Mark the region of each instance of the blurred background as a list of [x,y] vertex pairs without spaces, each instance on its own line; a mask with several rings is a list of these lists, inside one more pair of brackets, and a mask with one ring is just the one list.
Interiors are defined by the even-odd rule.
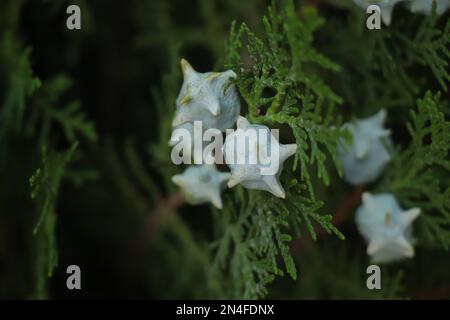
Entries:
[[[168,144],[171,118],[175,108],[175,99],[181,85],[180,58],[184,57],[200,72],[224,69],[226,43],[232,21],[244,22],[256,33],[262,32],[262,18],[270,2],[259,0],[234,1],[180,0],[86,1],[0,0],[0,299],[52,298],[125,298],[240,298],[237,294],[219,293],[211,282],[227,280],[219,276],[211,278],[212,258],[208,248],[215,239],[215,220],[208,205],[194,206],[186,205],[169,178],[181,170],[170,163]],[[450,298],[449,252],[430,249],[418,250],[415,259],[387,266],[382,292],[369,292],[365,284],[368,259],[365,255],[365,244],[354,226],[352,214],[363,189],[354,189],[337,180],[328,196],[325,210],[343,216],[338,227],[347,236],[345,242],[325,234],[314,243],[306,238],[293,242],[292,253],[299,268],[299,276],[295,281],[286,276],[277,278],[268,288],[268,297],[279,299],[322,298]],[[343,77],[352,77],[352,47],[333,42],[331,36],[346,28],[349,15],[350,2],[299,1],[320,7],[320,13],[331,22],[317,37],[317,47],[345,66]],[[66,289],[66,267],[73,264],[80,266],[82,273],[82,291]],[[344,114],[357,109],[365,93],[348,93],[335,78],[333,87],[348,101]],[[81,7],[82,30],[66,29],[66,9],[72,3]],[[396,134],[402,142],[407,130],[399,129]],[[402,121],[402,111],[393,111],[394,117]],[[428,272],[432,260],[434,272]]]

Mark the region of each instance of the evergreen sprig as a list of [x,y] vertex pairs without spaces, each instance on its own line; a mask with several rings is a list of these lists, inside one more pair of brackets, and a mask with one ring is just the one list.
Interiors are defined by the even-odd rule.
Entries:
[[447,86],[450,81],[450,49],[450,20],[448,20],[443,28],[439,28],[439,16],[436,12],[436,2],[433,2],[433,7],[432,14],[422,21],[413,39],[408,39],[399,33],[398,37],[403,40],[406,45],[412,63],[417,63],[430,69],[443,90],[447,92]]
[[54,125],[63,129],[64,137],[67,141],[71,142],[75,141],[78,137],[83,137],[94,143],[97,139],[94,123],[88,119],[85,114],[81,109],[81,105],[80,101],[76,100],[69,101],[66,105],[60,107],[60,102],[72,85],[72,80],[64,74],[60,74],[46,81],[41,89],[36,94],[34,101],[34,108],[29,125],[29,130],[32,133],[40,129],[41,140],[46,141],[50,138],[49,134]]
[[450,122],[446,118],[444,111],[444,105],[440,100],[440,94],[434,94],[427,92],[423,98],[417,101],[417,109],[410,111],[411,121],[406,125],[412,140],[405,150],[397,150],[391,165],[378,189],[392,192],[398,196],[406,207],[420,207],[423,212],[421,219],[424,232],[424,240],[433,243],[440,243],[447,251],[450,246],[450,187],[448,180],[450,173]]
[[19,132],[22,128],[23,117],[25,112],[28,99],[41,85],[41,81],[33,75],[30,63],[30,58],[31,48],[23,49],[14,33],[10,32],[4,32],[0,37],[0,65],[7,77],[4,81],[5,87],[1,110],[0,113],[0,119],[1,127],[6,131],[12,131]]
[[[325,162],[328,154],[332,157],[339,170],[339,164],[335,156],[338,139],[345,136],[345,132],[339,128],[339,118],[334,115],[334,104],[343,102],[325,82],[317,76],[316,70],[327,70],[338,71],[340,67],[313,47],[314,32],[325,22],[313,7],[302,7],[299,19],[292,0],[277,8],[275,1],[263,19],[265,31],[265,39],[258,38],[244,23],[237,31],[233,23],[230,38],[227,46],[228,66],[238,73],[237,86],[248,107],[250,121],[264,124],[281,126],[287,125],[291,128],[298,146],[293,168],[300,166],[302,177],[307,184],[312,197],[314,196],[308,165],[317,165],[317,176],[327,185],[330,181]],[[243,35],[247,36],[247,50],[243,55],[241,51]],[[247,54],[250,61],[245,65],[242,61],[246,60]],[[325,105],[327,112],[323,111]]]
[[[350,3],[345,12],[347,18],[344,23],[341,17],[329,16],[325,25],[319,32],[318,39],[318,45],[323,52],[331,56],[342,66],[342,72],[324,76],[329,81],[333,81],[336,91],[345,100],[345,108],[349,108],[353,115],[360,117],[365,117],[375,113],[381,108],[404,108],[408,109],[414,104],[417,97],[423,95],[430,86],[440,86],[443,91],[447,91],[450,60],[448,49],[450,44],[450,21],[434,13],[430,15],[412,14],[406,10],[402,11],[401,5],[395,12],[395,18],[390,26],[383,25],[381,30],[367,30],[366,25],[367,14],[360,7]],[[335,1],[329,1],[334,5]]]
[[[93,122],[87,119],[85,115],[81,110],[81,105],[77,100],[69,102],[65,107],[59,107],[72,84],[71,79],[64,75],[58,75],[48,81],[44,81],[42,87],[35,92],[31,100],[32,107],[25,121],[28,135],[41,149],[41,156],[42,166],[36,170],[29,180],[32,189],[31,197],[35,202],[38,215],[38,220],[32,232],[36,237],[35,276],[36,282],[32,297],[41,299],[47,297],[47,290],[46,285],[58,263],[58,253],[55,233],[56,229],[58,197],[62,183],[67,180],[79,186],[85,181],[97,178],[97,171],[79,168],[75,169],[71,167],[69,163],[79,160],[81,154],[78,140],[82,137],[91,142],[96,142],[97,136]],[[67,150],[60,151],[59,144],[70,144]]]
[[34,294],[34,298],[46,298],[46,284],[47,278],[53,276],[53,271],[58,263],[58,254],[56,242],[55,229],[57,217],[56,212],[56,206],[61,183],[64,177],[67,164],[71,161],[78,146],[78,142],[74,142],[68,150],[63,152],[49,151],[45,145],[42,149],[42,167],[37,169],[35,173],[30,177],[29,182],[32,189],[31,198],[35,200],[37,204],[37,210],[39,214],[38,220],[32,232],[37,236],[36,251],[36,285]]
[[[310,171],[312,166],[317,166],[317,176],[325,185],[330,182],[326,160],[330,154],[339,170],[339,164],[336,158],[336,149],[339,139],[348,137],[340,128],[339,120],[334,114],[334,106],[342,101],[331,88],[316,75],[317,70],[339,71],[339,67],[313,47],[314,32],[324,23],[313,8],[304,6],[298,14],[292,1],[287,1],[281,6],[274,2],[263,19],[265,33],[263,38],[258,37],[243,23],[238,30],[233,23],[227,47],[227,65],[238,73],[236,83],[248,109],[248,116],[251,122],[290,128],[298,148],[289,178],[284,179],[286,188],[286,199],[281,200],[259,191],[235,191],[233,200],[227,202],[221,215],[219,225],[226,226],[213,246],[216,251],[215,267],[229,272],[233,285],[229,292],[234,297],[255,298],[267,295],[266,287],[277,276],[284,275],[283,269],[278,266],[278,257],[282,258],[287,272],[293,279],[297,279],[297,270],[290,252],[290,243],[305,225],[312,238],[317,239],[313,221],[330,233],[345,238],[332,223],[332,216],[318,213],[324,203],[316,199]],[[246,51],[240,52],[246,37]]]

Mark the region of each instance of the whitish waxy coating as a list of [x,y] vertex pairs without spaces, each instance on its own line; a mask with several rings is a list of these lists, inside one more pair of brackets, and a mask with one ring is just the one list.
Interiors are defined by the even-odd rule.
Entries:
[[359,185],[373,182],[381,173],[392,157],[385,146],[392,144],[390,137],[390,131],[383,128],[383,124],[386,117],[386,110],[382,110],[371,117],[354,121],[343,126],[352,133],[353,138],[350,144],[345,141],[341,141],[338,148],[338,154],[343,166],[344,175],[344,179],[348,182],[354,185]]
[[[411,0],[413,1],[409,1],[409,7],[411,11],[411,12],[420,13],[430,14],[432,11],[433,6],[433,2],[430,0]],[[450,0],[437,0],[436,3],[436,11],[439,15],[445,12],[450,6]]]
[[390,194],[383,194],[373,195],[369,193],[364,193],[362,198],[363,204],[357,209],[356,216],[356,221],[358,229],[368,243],[367,254],[371,256],[373,263],[380,263],[389,262],[405,258],[410,258],[414,256],[414,241],[412,235],[412,222],[420,215],[420,208],[415,208],[403,211],[398,204],[394,196]]
[[[285,192],[279,181],[279,177],[283,168],[283,163],[286,159],[295,154],[297,146],[296,144],[281,145],[273,136],[268,127],[261,125],[251,125],[246,118],[240,116],[237,121],[237,130],[233,133],[227,136],[225,142],[223,150],[227,164],[231,168],[232,175],[227,185],[231,188],[238,184],[248,189],[254,189],[267,191],[280,198],[285,198]],[[272,165],[266,165],[261,161],[254,164],[249,161],[250,157],[259,158],[259,150],[272,150],[277,149],[279,156],[270,161],[277,161],[277,170],[275,174],[261,174],[261,169],[269,167]],[[237,146],[236,142],[239,138],[239,129],[244,131],[253,130],[258,138],[255,144],[250,143],[246,144],[245,150],[237,150]],[[235,153],[245,154],[245,162],[240,164],[235,162],[231,163],[227,160],[227,146],[234,143],[235,145]],[[265,141],[258,136],[260,130],[270,136]],[[270,143],[274,143],[273,147]],[[266,162],[268,159],[264,159]]]
[[[401,2],[405,4],[409,8],[411,12],[416,13],[421,13],[430,14],[432,10],[433,6],[433,0],[353,0],[357,5],[365,9],[370,5],[376,5],[380,7],[382,20],[386,25],[390,25],[392,18],[392,13],[396,4]],[[445,12],[450,6],[450,0],[437,0],[436,3],[437,4],[436,9],[437,14],[441,14]]]
[[181,191],[187,202],[191,204],[200,204],[210,202],[216,207],[220,209],[222,208],[221,191],[225,186],[226,181],[230,178],[231,174],[218,171],[214,165],[205,165],[193,165],[188,167],[183,173],[172,177],[172,181],[181,188]]
[[204,129],[215,128],[224,131],[229,128],[233,127],[240,112],[240,103],[237,91],[235,85],[230,81],[237,76],[233,71],[198,73],[192,67],[186,60],[182,59],[181,64],[184,79],[181,90],[176,101],[177,105],[176,113],[172,125],[175,127],[187,122],[202,121]]

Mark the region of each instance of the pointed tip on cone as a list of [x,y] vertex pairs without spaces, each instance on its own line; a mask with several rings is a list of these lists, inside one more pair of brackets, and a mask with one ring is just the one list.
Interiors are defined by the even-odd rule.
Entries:
[[178,186],[180,186],[181,182],[181,176],[179,175],[174,175],[171,179],[174,184]]
[[288,145],[283,145],[283,151],[281,155],[281,159],[284,160],[288,159],[290,157],[296,153],[297,148],[297,144],[286,144]]
[[411,216],[412,216],[413,220],[417,218],[421,213],[421,209],[419,208],[413,208],[409,210],[408,211]]
[[220,107],[218,101],[215,101],[213,104],[209,104],[208,106],[208,110],[210,111],[213,116],[218,116],[220,113]]
[[276,177],[274,176],[265,176],[264,180],[269,189],[268,191],[277,197],[284,199],[285,199],[286,195],[286,194],[283,188]]
[[271,188],[273,194],[278,197],[284,199],[286,198],[286,194],[284,190],[280,187],[281,188]]
[[370,118],[372,123],[373,123],[382,128],[385,121],[387,116],[387,112],[385,109],[381,109],[374,115]]
[[195,71],[194,69],[186,59],[182,58],[180,62],[181,67],[183,75],[185,78],[190,76],[191,74],[195,73]]
[[376,252],[381,248],[381,243],[376,241],[370,241],[368,246],[367,249],[367,253],[368,255],[372,255]]
[[397,240],[397,244],[401,246],[403,248],[403,252],[406,257],[413,257],[414,255],[414,247],[407,241],[405,237],[402,237]]
[[362,199],[365,204],[366,202],[371,200],[373,196],[372,195],[372,194],[368,192],[364,192],[362,195]]
[[227,183],[228,187],[228,188],[232,188],[240,183],[239,179],[234,178],[236,177],[231,176],[231,177],[228,181]]
[[182,70],[183,70],[187,68],[191,67],[191,66],[187,60],[183,58],[181,58],[180,63]]
[[421,209],[419,208],[414,208],[410,209],[405,212],[406,216],[406,219],[407,223],[412,223],[421,213]]
[[243,116],[239,116],[236,123],[237,123],[237,128],[240,129],[246,130],[249,126],[250,124],[248,120],[244,117]]
[[183,117],[178,116],[176,115],[172,122],[172,127],[176,127],[180,125],[181,125],[186,122],[183,118]]
[[214,197],[211,201],[212,204],[218,209],[222,209],[223,207],[223,206],[222,202],[220,198],[216,199]]

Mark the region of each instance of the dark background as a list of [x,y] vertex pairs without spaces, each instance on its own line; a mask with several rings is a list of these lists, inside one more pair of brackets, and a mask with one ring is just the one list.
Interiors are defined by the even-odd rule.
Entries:
[[[160,125],[173,112],[175,105],[167,104],[167,115],[158,111],[155,96],[168,94],[165,81],[180,57],[185,57],[199,71],[222,70],[227,39],[232,20],[245,21],[253,31],[261,32],[261,18],[270,1],[185,1],[177,0],[87,1],[23,1],[15,34],[24,48],[32,48],[30,59],[33,72],[43,83],[62,73],[71,78],[74,83],[58,102],[62,105],[75,99],[80,101],[84,112],[94,122],[99,139],[94,143],[81,138],[81,159],[73,164],[75,168],[93,168],[98,177],[80,186],[72,183],[62,183],[56,209],[58,220],[56,230],[59,263],[52,278],[48,280],[48,296],[52,298],[212,298],[205,288],[206,280],[193,252],[204,250],[213,238],[212,219],[207,206],[174,205],[180,208],[176,217],[189,232],[181,246],[176,234],[184,234],[186,229],[171,226],[165,231],[164,223],[154,222],[155,212],[178,201],[169,197],[175,190],[165,181],[176,168],[165,167],[159,159],[168,157],[150,145],[165,144]],[[39,216],[30,197],[29,178],[40,164],[39,146],[33,136],[14,134],[8,137],[8,147],[2,146],[0,219],[0,298],[32,298],[36,277],[33,228]],[[296,255],[300,268],[300,278],[295,282],[288,278],[277,279],[269,288],[271,298],[375,298],[365,288],[365,265],[369,262],[364,255],[364,245],[351,219],[339,228],[347,235],[345,249],[337,239],[320,239],[316,245],[302,244],[301,255]],[[418,298],[450,298],[449,254],[441,251],[425,252],[418,251],[414,265],[410,260],[402,263],[407,283],[406,296]],[[82,272],[82,291],[69,291],[66,287],[66,267],[72,264],[80,265]],[[66,6],[73,3],[80,5],[82,13],[82,30],[66,30]],[[158,189],[158,196],[140,180],[141,176],[129,164],[130,149],[137,154],[148,180]],[[347,16],[345,10],[330,6],[323,6],[322,14],[344,21]],[[50,139],[57,150],[69,147],[60,129],[55,128]],[[317,44],[324,51],[332,51],[331,35],[324,32],[318,35]],[[329,203],[330,209],[339,207],[342,198],[337,194]],[[177,69],[170,79],[181,87],[181,74]],[[428,280],[429,259],[435,262],[434,277]],[[334,188],[352,193],[345,184],[339,181]],[[406,135],[403,128],[396,131],[400,143]],[[352,55],[351,49],[335,54],[337,60],[341,54]],[[202,244],[195,250],[189,239]],[[0,0],[0,8],[7,8],[7,0]],[[394,111],[394,116],[404,120],[402,113]],[[351,65],[343,71],[353,74]],[[31,114],[28,107],[24,118]],[[431,83],[430,88],[437,88],[436,83]]]

